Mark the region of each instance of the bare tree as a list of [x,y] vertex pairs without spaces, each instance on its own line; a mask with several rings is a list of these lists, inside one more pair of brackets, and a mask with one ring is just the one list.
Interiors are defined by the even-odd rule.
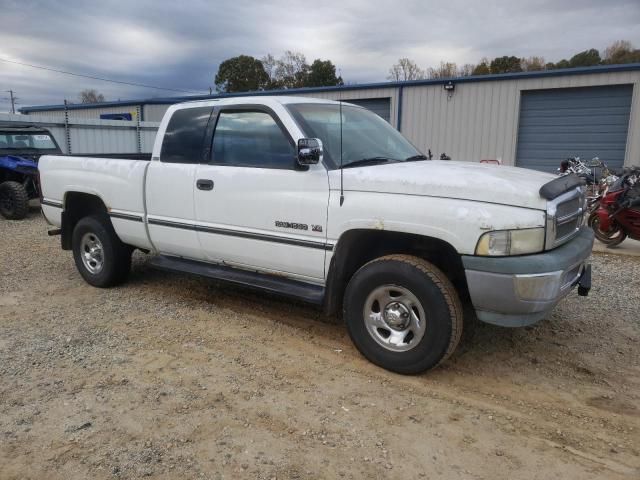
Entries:
[[276,73],[277,61],[273,55],[269,53],[260,59],[261,62],[265,71],[269,77],[270,88],[276,88],[277,84]]
[[304,54],[287,50],[281,58],[277,60],[274,73],[279,87],[282,88],[294,88],[304,86],[305,82],[305,78],[309,70],[309,66],[304,55]]
[[521,60],[521,64],[523,71],[538,71],[546,69],[546,63],[544,58],[539,56],[533,56],[528,58],[524,58]]
[[476,66],[473,64],[465,64],[458,68],[458,75],[461,76],[468,76],[473,75],[473,71],[474,71]]
[[633,50],[633,45],[629,41],[623,40],[618,40],[605,49],[604,54],[604,60],[609,63],[614,63],[616,58],[621,56]]
[[604,61],[603,63],[610,64],[619,64],[640,62],[640,49],[636,49],[631,43],[627,41],[620,40],[615,42],[605,50]]
[[436,79],[449,78],[457,76],[458,70],[456,63],[452,62],[445,62],[441,61],[439,66],[435,68],[428,68],[429,78]]
[[99,93],[96,89],[86,89],[80,92],[79,97],[81,103],[97,103],[104,102],[105,98],[103,94]]
[[418,67],[418,65],[413,61],[407,58],[400,58],[397,63],[392,66],[389,70],[389,74],[388,79],[394,81],[418,80],[426,77],[425,71]]

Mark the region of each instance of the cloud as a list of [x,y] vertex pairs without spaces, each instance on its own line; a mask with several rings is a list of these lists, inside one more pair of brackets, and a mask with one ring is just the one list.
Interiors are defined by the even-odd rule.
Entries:
[[[640,46],[640,4],[635,0],[527,1],[489,0],[482,2],[456,0],[432,1],[326,0],[315,5],[287,0],[268,2],[233,0],[174,2],[155,0],[85,2],[78,0],[54,1],[4,0],[2,9],[3,27],[0,31],[0,57],[108,78],[188,90],[208,91],[220,61],[240,53],[260,57],[269,52],[277,56],[287,49],[303,52],[309,61],[318,58],[330,59],[336,64],[345,80],[358,83],[384,81],[392,64],[400,57],[410,57],[424,68],[436,65],[442,60],[463,64],[477,62],[480,58],[511,54],[521,56],[540,55],[553,62],[589,48],[603,49],[615,40],[626,39]],[[0,62],[0,90],[16,90],[22,105],[61,103],[64,98],[74,100],[83,88],[97,88],[110,100],[172,95],[173,93],[76,78]],[[6,103],[0,103],[0,111],[8,109]]]

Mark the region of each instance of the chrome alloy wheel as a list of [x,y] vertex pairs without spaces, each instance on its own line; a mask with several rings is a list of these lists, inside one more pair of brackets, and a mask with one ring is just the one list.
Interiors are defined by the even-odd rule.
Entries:
[[377,343],[388,350],[395,352],[402,352],[410,350],[419,344],[425,334],[426,326],[426,318],[424,310],[418,298],[406,288],[393,285],[385,285],[377,288],[370,293],[365,302],[363,314],[366,327],[368,332]]
[[82,263],[91,274],[98,274],[103,269],[104,263],[103,248],[102,244],[96,235],[90,232],[83,235],[80,246]]

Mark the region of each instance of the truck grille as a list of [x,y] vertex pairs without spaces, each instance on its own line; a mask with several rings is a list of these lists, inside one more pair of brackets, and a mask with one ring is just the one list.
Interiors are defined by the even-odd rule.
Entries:
[[548,203],[547,212],[547,224],[546,247],[548,249],[554,248],[568,241],[577,234],[583,222],[585,196],[583,188],[576,188],[561,195]]

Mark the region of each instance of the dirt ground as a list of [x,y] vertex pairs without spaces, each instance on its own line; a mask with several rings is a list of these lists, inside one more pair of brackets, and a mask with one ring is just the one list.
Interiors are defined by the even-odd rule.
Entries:
[[228,478],[283,479],[351,478],[432,479],[640,479],[640,258],[594,254],[593,293],[585,299],[572,295],[559,305],[549,319],[529,328],[510,330],[479,324],[475,333],[443,367],[420,376],[401,376],[379,369],[362,358],[350,342],[345,327],[309,307],[196,278],[159,272],[147,267],[145,256],[137,255],[129,283],[109,290],[92,289],[76,272],[70,252],[59,250],[59,237],[47,237],[45,221],[34,211],[25,222],[0,221],[0,479]]

